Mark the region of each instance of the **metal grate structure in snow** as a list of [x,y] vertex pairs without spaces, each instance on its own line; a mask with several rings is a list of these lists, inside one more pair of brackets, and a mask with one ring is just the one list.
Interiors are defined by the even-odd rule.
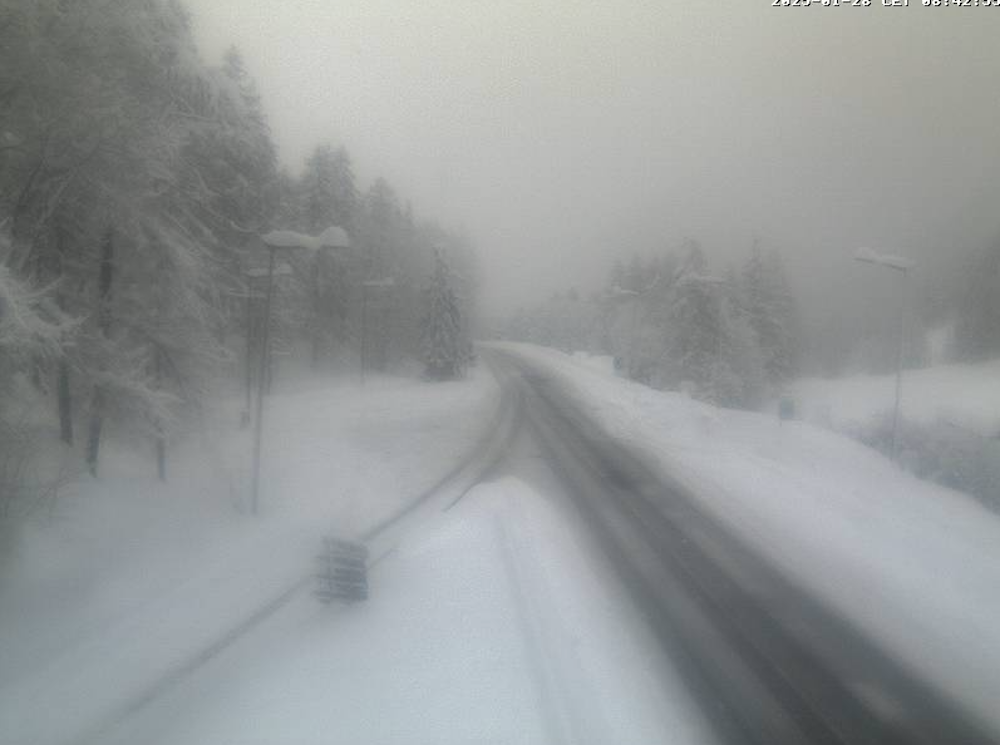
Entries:
[[327,603],[337,600],[348,602],[359,602],[368,598],[367,563],[369,553],[367,547],[362,543],[327,536],[323,541],[322,551],[318,558],[317,583],[315,594],[322,602]]

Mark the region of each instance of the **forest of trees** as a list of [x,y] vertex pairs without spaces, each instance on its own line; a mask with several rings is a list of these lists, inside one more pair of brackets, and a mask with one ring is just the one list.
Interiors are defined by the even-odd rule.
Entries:
[[[194,45],[189,17],[178,0],[148,0],[111,5],[97,0],[0,0],[0,408],[6,409],[25,385],[50,402],[58,437],[97,473],[103,439],[111,429],[147,437],[164,476],[166,448],[186,412],[197,409],[220,380],[241,381],[261,324],[259,274],[267,253],[257,236],[276,227],[315,235],[333,224],[346,229],[352,248],[344,255],[293,255],[282,261],[272,335],[276,344],[304,350],[312,365],[334,369],[365,361],[372,370],[390,370],[408,359],[423,360],[421,319],[427,318],[428,290],[437,262],[449,262],[452,297],[467,334],[476,274],[474,249],[468,237],[419,218],[386,180],[379,178],[366,187],[357,182],[347,149],[319,144],[296,176],[283,171],[255,86],[235,49],[217,66],[205,64]],[[5,430],[0,436],[8,445],[24,433]]]
[[633,255],[627,265],[616,260],[604,289],[583,299],[575,288],[533,310],[520,310],[507,331],[512,338],[554,346],[569,351],[581,350],[614,356],[616,365],[627,377],[655,387],[686,390],[699,399],[729,407],[752,407],[779,390],[796,373],[799,342],[798,321],[795,303],[778,252],[764,251],[755,242],[741,271],[731,269],[722,276],[712,274],[705,253],[696,240],[688,240],[679,250],[648,258]]
[[[781,395],[794,376],[811,375],[888,374],[895,370],[899,344],[899,281],[886,283],[890,294],[880,298],[844,296],[845,308],[860,301],[884,311],[875,315],[832,313],[808,323],[803,317],[780,253],[754,242],[740,265],[731,265],[716,274],[699,244],[689,239],[678,250],[615,261],[601,291],[583,293],[573,287],[534,307],[520,309],[501,331],[502,336],[573,351],[612,355],[622,375],[658,388],[688,391],[702,400],[736,408],[753,408]],[[939,266],[918,269],[907,281],[905,363],[906,368],[954,362],[975,362],[1000,357],[1000,243],[999,239],[977,250],[954,254]]]

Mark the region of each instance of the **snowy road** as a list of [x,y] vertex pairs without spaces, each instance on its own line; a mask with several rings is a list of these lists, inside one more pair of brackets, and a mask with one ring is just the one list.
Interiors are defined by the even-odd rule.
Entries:
[[557,383],[514,355],[499,353],[496,361],[524,380],[527,412],[549,458],[558,469],[622,577],[708,713],[719,738],[727,742],[784,743],[988,743],[995,737],[957,702],[924,681],[802,587],[795,584],[705,511],[685,488],[652,471],[635,453],[609,436],[566,398]]

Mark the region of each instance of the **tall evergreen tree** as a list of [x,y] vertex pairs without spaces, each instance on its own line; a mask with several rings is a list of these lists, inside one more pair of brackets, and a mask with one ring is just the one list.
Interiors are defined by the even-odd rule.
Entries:
[[773,385],[779,385],[792,377],[796,369],[796,330],[795,305],[780,254],[773,250],[765,254],[761,251],[759,244],[755,241],[742,273],[742,293],[739,301],[748,323],[756,335],[768,381]]
[[956,351],[962,359],[976,361],[1000,355],[1000,239],[990,247],[977,253],[967,264],[962,292],[958,304],[958,321],[956,325]]
[[441,251],[436,251],[433,274],[427,292],[427,309],[424,325],[424,358],[427,377],[437,380],[451,379],[462,375],[470,360],[471,344],[464,327],[457,298],[453,289],[450,270]]
[[688,388],[696,398],[732,408],[753,405],[760,394],[760,385],[763,373],[758,351],[752,332],[730,299],[731,288],[726,281],[709,274],[707,261],[699,245],[694,241],[688,243],[688,252],[681,264],[673,288],[667,324],[669,338],[665,359],[668,380]]
[[[221,208],[217,186],[231,183],[227,176],[217,178],[201,144],[219,141],[219,132],[240,131],[242,106],[218,72],[205,67],[196,51],[187,15],[173,0],[115,4],[115,11],[99,0],[41,0],[4,9],[6,19],[0,25],[0,99],[6,130],[18,143],[0,156],[0,218],[11,225],[12,245],[1,258],[12,274],[54,288],[55,303],[64,313],[90,320],[77,325],[74,344],[65,346],[57,371],[62,438],[72,440],[73,391],[90,399],[91,442],[87,449],[94,468],[104,416],[118,412],[122,421],[162,434],[170,403],[196,396],[188,361],[213,354],[208,330],[216,325],[226,252],[225,229],[235,217]],[[144,302],[159,291],[161,300]]]
[[720,376],[719,362],[724,341],[724,322],[721,291],[717,282],[708,275],[708,265],[704,254],[697,242],[690,242],[685,256],[680,267],[671,309],[669,333],[672,337],[668,364],[673,370],[672,377],[682,384],[693,387],[697,396],[716,401],[717,380]]
[[[353,171],[347,151],[342,147],[335,150],[327,144],[316,147],[308,159],[299,185],[300,227],[310,234],[317,234],[334,224],[350,231],[355,223],[356,201],[356,190]],[[351,282],[350,269],[343,259],[320,252],[300,262],[310,310],[309,321],[312,360],[315,364],[328,355],[335,345],[345,343],[349,333],[349,301]]]

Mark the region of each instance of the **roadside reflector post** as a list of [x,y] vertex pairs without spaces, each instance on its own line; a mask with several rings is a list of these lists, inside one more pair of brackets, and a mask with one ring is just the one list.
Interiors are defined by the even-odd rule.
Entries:
[[327,603],[337,600],[351,603],[366,600],[368,596],[367,563],[369,553],[367,547],[362,543],[327,536],[323,541],[322,550],[318,558],[317,583],[315,594],[322,602]]
[[779,406],[778,411],[780,420],[783,421],[791,420],[795,419],[796,413],[796,404],[794,399],[788,396],[784,396],[779,401]]

